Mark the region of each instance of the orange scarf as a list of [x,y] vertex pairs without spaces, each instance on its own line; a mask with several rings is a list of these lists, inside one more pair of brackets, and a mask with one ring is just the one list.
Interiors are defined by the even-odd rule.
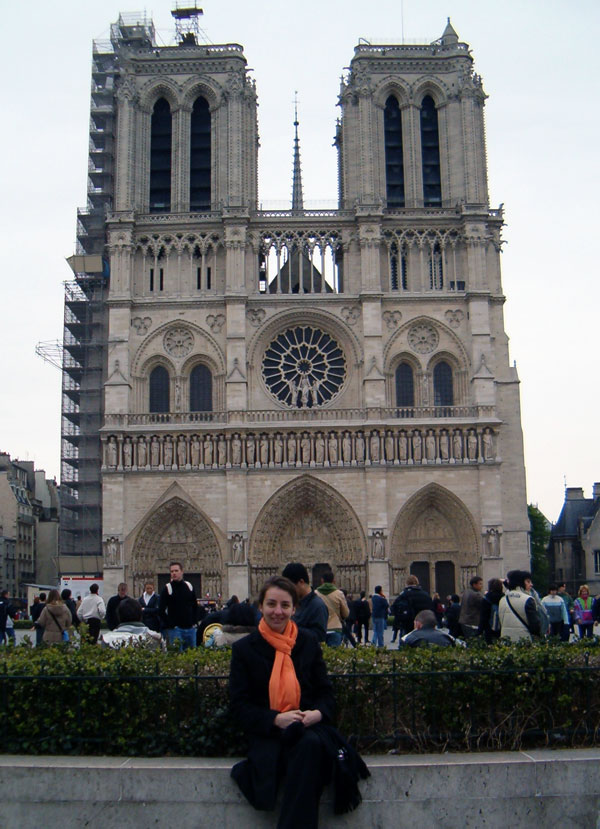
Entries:
[[271,709],[281,712],[299,709],[301,692],[291,657],[292,650],[296,642],[298,631],[297,625],[290,620],[282,634],[273,631],[262,618],[257,626],[261,635],[276,650],[274,662],[269,683],[269,700]]

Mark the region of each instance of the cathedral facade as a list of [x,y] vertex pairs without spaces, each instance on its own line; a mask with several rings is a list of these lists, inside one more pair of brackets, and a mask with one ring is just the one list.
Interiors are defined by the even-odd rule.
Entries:
[[179,560],[201,594],[253,596],[264,579],[292,560],[332,566],[339,586],[353,592],[383,584],[386,594],[400,591],[409,572],[443,595],[462,590],[474,573],[495,577],[528,561],[528,531],[518,377],[509,364],[500,271],[502,210],[489,208],[483,113],[485,95],[468,49],[449,24],[438,42],[420,46],[358,45],[341,85],[336,143],[339,155],[339,207],[333,211],[304,210],[297,163],[291,210],[273,212],[257,210],[257,95],[240,45],[201,45],[189,33],[174,47],[156,47],[150,26],[120,21],[113,26],[112,57],[95,80],[110,112],[111,140],[102,140],[104,168],[111,168],[111,193],[104,212],[102,252],[110,267],[102,306],[106,321],[101,428],[101,541],[106,592],[125,580],[136,595],[146,579],[165,580],[170,560]]

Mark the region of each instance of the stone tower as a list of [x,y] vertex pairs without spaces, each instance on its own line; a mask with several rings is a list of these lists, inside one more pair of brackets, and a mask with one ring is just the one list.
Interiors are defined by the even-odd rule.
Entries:
[[296,130],[294,203],[289,211],[257,210],[257,101],[240,45],[202,45],[188,32],[176,47],[156,47],[150,26],[122,19],[113,27],[114,87],[113,199],[103,224],[109,270],[102,429],[102,541],[107,592],[123,579],[138,593],[145,579],[164,580],[170,560],[178,560],[201,593],[254,595],[263,580],[292,560],[333,566],[337,583],[352,592],[379,584],[394,594],[412,571],[426,588],[445,594],[461,590],[475,571],[493,577],[528,561],[525,483],[517,374],[509,364],[500,273],[502,212],[488,205],[483,114],[485,96],[468,48],[448,24],[440,40],[423,46],[358,45],[340,89],[338,134],[340,204],[336,211],[303,209]]

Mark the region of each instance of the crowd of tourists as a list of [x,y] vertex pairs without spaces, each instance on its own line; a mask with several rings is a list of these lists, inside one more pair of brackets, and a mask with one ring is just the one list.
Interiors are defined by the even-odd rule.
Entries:
[[[482,577],[475,575],[462,595],[448,595],[443,602],[438,593],[428,594],[415,575],[409,575],[401,593],[390,603],[379,584],[370,596],[363,590],[356,598],[336,586],[333,572],[324,570],[314,590],[305,565],[291,562],[282,573],[296,586],[298,601],[295,617],[298,624],[313,632],[318,641],[332,647],[385,646],[384,633],[391,621],[391,643],[404,646],[469,644],[474,639],[491,644],[503,638],[513,641],[546,637],[566,642],[575,638],[593,637],[594,623],[600,623],[600,596],[593,597],[587,584],[581,585],[575,598],[568,594],[565,584],[551,584],[547,595],[542,597],[535,591],[529,571],[513,570],[504,579],[490,578],[485,592]],[[82,630],[88,641],[113,648],[132,643],[162,649],[177,642],[181,649],[198,646],[229,646],[255,629],[261,618],[257,602],[241,601],[234,595],[225,603],[199,600],[191,583],[185,579],[181,562],[171,563],[170,580],[159,593],[148,579],[141,597],[130,597],[127,583],[120,583],[116,594],[105,603],[96,584],[92,584],[86,597],[74,599],[70,589],[41,591],[29,609],[35,645],[65,642]],[[20,614],[5,590],[0,592],[0,644],[16,643],[14,624]]]

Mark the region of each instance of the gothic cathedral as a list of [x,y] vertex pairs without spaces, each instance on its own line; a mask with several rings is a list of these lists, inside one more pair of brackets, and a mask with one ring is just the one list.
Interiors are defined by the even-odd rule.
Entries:
[[[120,19],[112,28],[112,46],[94,49],[89,204],[80,217],[80,256],[73,261],[80,301],[96,300],[92,315],[102,343],[97,428],[66,443],[82,459],[72,487],[74,500],[95,497],[81,470],[94,465],[94,438],[98,447],[99,508],[95,511],[107,596],[124,579],[136,596],[148,577],[160,584],[176,559],[202,594],[254,596],[263,580],[293,560],[332,566],[338,585],[353,593],[380,584],[393,596],[412,572],[429,591],[460,592],[476,571],[486,579],[528,562],[528,532],[518,376],[509,364],[500,270],[502,210],[489,207],[483,113],[485,94],[468,48],[449,23],[440,39],[428,45],[358,45],[340,89],[336,142],[339,158],[339,202],[337,210],[304,210],[298,162],[290,211],[265,211],[257,209],[257,95],[240,45],[202,45],[188,31],[177,46],[157,47],[151,22]],[[82,381],[68,399],[94,410]]]

